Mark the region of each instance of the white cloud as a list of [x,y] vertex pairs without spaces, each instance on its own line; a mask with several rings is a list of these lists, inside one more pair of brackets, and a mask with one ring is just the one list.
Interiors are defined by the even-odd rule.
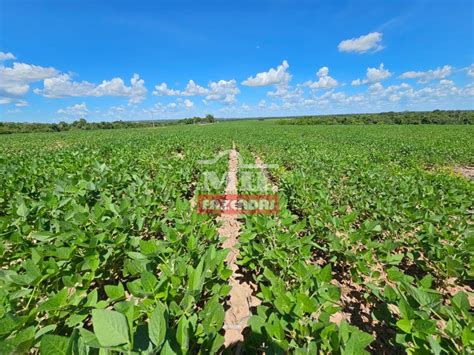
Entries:
[[402,74],[397,78],[402,79],[410,79],[419,78],[418,83],[426,83],[432,80],[438,79],[442,79],[452,74],[452,67],[448,65],[445,65],[441,68],[439,67],[434,70],[422,71],[409,71]]
[[110,80],[105,80],[101,83],[97,85],[86,81],[78,82],[72,81],[69,74],[62,74],[55,77],[44,80],[44,88],[35,90],[34,92],[50,98],[75,97],[79,97],[92,96],[96,97],[109,96],[128,97],[131,104],[136,104],[141,102],[146,98],[147,90],[144,84],[144,80],[140,78],[138,74],[134,74],[130,81],[131,86],[126,86],[124,82],[121,78],[114,78]]
[[[29,92],[30,86],[33,82],[43,81],[43,89],[35,89],[34,92],[41,95],[52,98],[66,97],[69,96],[75,97],[86,96],[119,96],[128,97],[131,104],[139,103],[145,99],[147,91],[143,79],[140,79],[139,74],[134,74],[130,81],[131,85],[127,87],[121,78],[114,78],[109,81],[105,80],[101,83],[97,85],[86,81],[78,82],[72,81],[70,74],[61,73],[56,69],[52,67],[45,67],[23,63],[14,62],[11,67],[6,67],[0,64],[0,97],[5,99],[1,101],[10,103],[17,102],[21,105],[23,100],[18,100]],[[4,59],[14,59],[13,54],[0,52],[0,57]]]
[[258,107],[261,108],[267,107],[266,106],[266,101],[264,100],[260,100],[259,104],[258,102]]
[[155,85],[155,89],[152,94],[155,96],[176,96],[180,94],[181,93],[177,90],[175,90],[169,89],[166,83],[162,83],[158,85]]
[[30,84],[56,75],[59,73],[55,68],[38,66],[24,63],[14,62],[12,67],[6,67],[0,64],[0,97],[5,99],[1,102],[10,103],[14,103],[27,94],[30,88]]
[[8,104],[12,103],[12,99],[8,98],[0,97],[0,104]]
[[266,72],[262,72],[258,73],[255,77],[250,77],[243,81],[241,85],[256,87],[260,86],[279,85],[287,84],[291,79],[291,74],[287,70],[289,67],[288,61],[284,60],[281,65],[278,66],[277,69],[272,68]]
[[443,79],[438,82],[442,85],[449,86],[453,86],[454,84],[455,83],[451,80]]
[[13,104],[18,107],[23,107],[28,106],[28,102],[24,100],[20,100],[16,98],[4,97],[0,97],[0,104]]
[[15,106],[20,107],[24,107],[28,106],[28,102],[24,100],[18,100],[15,102]]
[[129,98],[129,102],[132,104],[137,104],[145,100],[148,89],[145,87],[145,83],[143,79],[140,79],[139,75],[135,73],[132,78],[131,81],[131,88]]
[[13,60],[17,58],[11,53],[9,51],[8,53],[2,52],[0,50],[0,62],[8,60]]
[[[474,95],[474,84],[469,84],[463,87],[457,87],[452,81],[444,79],[433,85],[417,90],[405,82],[398,85],[383,86],[379,81],[368,85],[365,91],[350,95],[344,92],[336,92],[331,89],[318,96],[304,97],[297,101],[283,101],[282,103],[272,102],[265,103],[264,110],[279,115],[300,114],[314,114],[315,110],[321,113],[343,113],[348,111],[357,112],[399,111],[405,109],[431,109],[442,108],[457,102],[464,102],[471,100]],[[259,103],[248,108],[231,106],[227,111],[221,110],[232,117],[239,114],[250,115],[261,115],[263,105]]]
[[189,99],[187,99],[177,98],[175,102],[168,103],[167,105],[164,105],[160,103],[157,103],[152,111],[156,113],[161,112],[172,112],[181,111],[182,109],[189,110],[194,107],[194,102]]
[[186,109],[189,109],[193,107],[194,105],[194,104],[191,100],[187,99],[186,98],[183,102],[184,105]]
[[225,104],[234,104],[236,101],[236,95],[240,94],[240,90],[237,86],[237,82],[233,79],[228,81],[222,80],[215,82],[211,82],[209,85],[209,93],[206,97],[206,101],[219,101]]
[[209,90],[197,84],[192,80],[189,80],[189,81],[185,89],[181,94],[185,96],[198,96],[207,95],[209,92]]
[[184,91],[169,89],[166,83],[156,85],[153,94],[156,96],[205,96],[205,100],[202,101],[206,104],[210,101],[218,101],[224,104],[234,104],[236,101],[236,96],[241,92],[237,85],[236,81],[233,79],[231,80],[220,80],[216,82],[210,82],[207,88],[197,84],[192,80],[189,81]]
[[390,77],[392,74],[389,70],[385,69],[383,63],[381,63],[379,67],[380,68],[367,68],[366,77],[365,79],[357,79],[352,81],[352,86],[358,86],[362,84],[366,84],[375,83],[382,81]]
[[80,104],[76,104],[72,106],[67,107],[63,109],[60,109],[56,112],[59,114],[75,117],[86,117],[89,111],[86,104],[84,102]]
[[382,92],[384,88],[382,84],[379,82],[375,82],[377,83],[372,84],[368,87],[368,91],[372,93],[377,93]]
[[379,67],[380,68],[368,68],[367,71],[367,75],[366,73],[368,83],[377,82],[384,80],[391,76],[391,74],[388,70],[384,68],[384,64],[382,62]]
[[163,83],[155,86],[155,90],[153,91],[153,95],[158,96],[201,96],[209,94],[209,90],[197,84],[193,80],[189,80],[185,90],[181,91],[168,88],[167,84]]
[[374,51],[372,52],[378,51],[384,48],[381,43],[383,34],[378,32],[373,32],[366,35],[363,35],[357,38],[354,38],[341,41],[338,46],[338,50],[342,52],[348,52],[365,53],[368,51]]
[[337,87],[338,83],[335,79],[330,76],[329,75],[329,68],[327,67],[321,67],[316,74],[319,78],[319,80],[315,82],[311,81],[307,81],[307,82],[303,84],[314,90],[319,89],[331,89]]
[[295,103],[301,101],[304,93],[304,91],[299,87],[292,89],[287,85],[278,85],[275,91],[271,91],[266,94],[270,97],[279,98],[283,100],[285,102],[290,102]]
[[468,76],[474,77],[474,64],[472,64],[468,67],[467,68],[467,72]]
[[2,81],[21,82],[28,83],[42,80],[43,79],[57,75],[58,71],[54,68],[50,67],[43,67],[24,63],[14,62],[12,67],[0,67],[0,76],[2,79]]
[[[437,84],[416,90],[406,82],[399,85],[392,85],[384,88],[380,82],[372,84],[368,87],[367,92],[358,94],[361,97],[359,103],[372,108],[372,110],[380,110],[386,108],[386,106],[396,104],[404,100],[403,108],[409,106],[429,103],[438,105],[455,100],[466,98],[474,96],[473,91],[468,84],[463,88],[456,86],[454,82],[450,80],[442,79]],[[354,95],[347,98],[354,103]]]
[[50,78],[45,79],[43,83],[43,89],[38,89],[34,90],[35,93],[50,98],[58,98],[70,96],[76,97],[85,96],[92,96],[91,94],[94,90],[96,86],[95,84],[87,82],[88,81],[76,82],[72,81],[69,74],[62,74],[57,76]]

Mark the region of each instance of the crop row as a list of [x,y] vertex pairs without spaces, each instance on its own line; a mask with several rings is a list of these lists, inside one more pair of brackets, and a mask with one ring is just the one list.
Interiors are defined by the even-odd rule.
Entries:
[[[104,349],[144,353],[160,351],[164,353],[214,352],[222,346],[223,338],[220,333],[224,316],[223,300],[229,291],[227,280],[230,274],[224,263],[227,251],[220,249],[216,220],[211,216],[198,215],[190,206],[190,201],[203,186],[200,159],[207,159],[222,148],[219,140],[203,142],[199,137],[189,136],[187,142],[172,134],[147,131],[132,134],[122,131],[113,135],[77,133],[57,136],[32,136],[34,142],[6,142],[2,147],[0,174],[2,189],[0,197],[0,348],[6,353],[22,353],[37,348],[44,354],[61,353],[88,354]],[[226,164],[214,166],[220,174],[226,170]]]
[[[473,224],[472,205],[474,190],[471,182],[448,171],[426,171],[425,167],[431,156],[429,149],[418,142],[379,142],[368,134],[355,137],[345,133],[345,140],[335,134],[317,141],[301,128],[284,133],[275,127],[265,136],[254,134],[239,142],[248,150],[258,153],[265,162],[280,166],[270,172],[279,185],[281,206],[280,215],[273,217],[247,216],[244,231],[241,236],[241,267],[249,271],[260,290],[259,296],[263,302],[256,310],[256,316],[251,319],[252,333],[248,344],[253,349],[288,351],[311,351],[359,353],[365,348],[377,352],[405,351],[410,352],[459,353],[472,348],[474,320],[470,312],[473,296],[471,287],[473,277],[472,260]],[[444,141],[437,149],[447,152],[448,141]],[[394,154],[405,146],[409,148],[404,155]]]

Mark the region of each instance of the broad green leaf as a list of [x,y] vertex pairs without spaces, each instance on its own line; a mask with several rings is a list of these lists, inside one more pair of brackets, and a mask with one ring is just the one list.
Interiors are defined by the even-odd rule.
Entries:
[[127,320],[123,314],[115,311],[98,309],[94,309],[92,312],[92,322],[95,334],[100,345],[106,347],[113,347],[129,343],[129,334]]
[[41,337],[40,350],[41,355],[66,355],[68,346],[69,339],[67,337],[56,335],[52,335],[46,334]]
[[178,322],[177,330],[176,334],[176,338],[181,349],[182,353],[188,353],[189,341],[189,323],[188,319],[184,316],[182,316]]
[[48,299],[39,306],[39,310],[42,311],[51,311],[58,310],[67,305],[67,301],[68,293],[67,289],[64,288],[55,295],[54,295]]
[[160,348],[165,338],[167,329],[167,322],[166,309],[159,301],[156,307],[151,316],[148,327],[150,340],[155,344],[157,348]]
[[104,288],[107,295],[111,300],[117,300],[122,298],[125,297],[125,292],[122,283],[117,284],[119,285],[106,285]]
[[25,218],[28,216],[29,211],[24,202],[22,201],[19,205],[16,212],[18,216]]
[[361,354],[366,347],[372,343],[374,339],[371,335],[364,332],[360,331],[356,329],[356,330],[352,332],[348,341],[345,347],[345,354],[352,354],[354,355]]
[[409,334],[411,332],[412,326],[411,321],[407,319],[401,319],[396,323],[399,328],[405,332]]
[[144,291],[149,293],[153,292],[158,282],[157,278],[152,273],[148,271],[144,271],[141,275],[141,279],[142,285]]

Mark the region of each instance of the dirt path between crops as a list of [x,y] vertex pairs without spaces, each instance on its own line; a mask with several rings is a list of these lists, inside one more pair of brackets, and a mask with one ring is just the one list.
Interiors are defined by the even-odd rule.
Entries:
[[[224,336],[224,344],[226,348],[235,346],[234,353],[240,353],[242,349],[242,343],[244,339],[243,332],[251,315],[251,307],[258,305],[258,300],[252,295],[254,290],[252,285],[242,280],[242,276],[239,272],[239,268],[236,262],[239,252],[236,246],[241,226],[241,222],[238,219],[238,215],[224,213],[217,219],[223,223],[219,230],[221,236],[226,238],[221,247],[231,249],[226,260],[228,266],[233,272],[229,280],[231,288],[225,316],[224,327],[225,331]],[[229,164],[226,191],[226,195],[237,195],[237,187],[238,153],[234,146],[229,155]]]
[[455,167],[454,170],[456,173],[460,174],[466,178],[469,179],[474,180],[474,166],[458,166],[460,167]]

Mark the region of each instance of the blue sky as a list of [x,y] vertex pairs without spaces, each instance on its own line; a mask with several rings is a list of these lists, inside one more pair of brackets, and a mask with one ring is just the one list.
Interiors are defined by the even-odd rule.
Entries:
[[441,109],[474,109],[474,10],[472,1],[237,1],[192,2],[188,1],[46,1],[0,0],[0,121],[70,122],[82,116],[91,121],[180,118],[211,113],[218,117],[238,117]]

